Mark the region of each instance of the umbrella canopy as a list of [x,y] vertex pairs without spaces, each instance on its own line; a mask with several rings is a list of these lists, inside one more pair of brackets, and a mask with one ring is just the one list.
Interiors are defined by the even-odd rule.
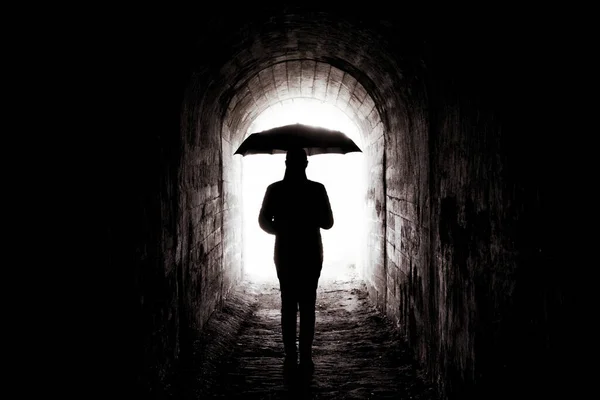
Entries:
[[254,154],[269,154],[286,153],[289,149],[296,148],[303,148],[308,155],[331,153],[344,154],[351,152],[361,152],[360,148],[345,134],[339,131],[318,127],[300,124],[291,124],[259,132],[253,133],[244,140],[234,154],[241,154],[242,156]]

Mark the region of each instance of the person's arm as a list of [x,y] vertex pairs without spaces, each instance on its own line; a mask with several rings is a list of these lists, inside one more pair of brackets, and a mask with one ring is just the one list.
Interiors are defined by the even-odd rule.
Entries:
[[270,234],[276,234],[276,232],[273,220],[274,216],[272,202],[273,204],[272,193],[272,188],[273,187],[269,186],[266,191],[263,200],[259,215],[258,221],[261,228],[266,232]]
[[321,189],[321,208],[319,214],[319,221],[318,221],[320,228],[328,230],[333,226],[334,220],[327,192],[324,186],[322,184]]

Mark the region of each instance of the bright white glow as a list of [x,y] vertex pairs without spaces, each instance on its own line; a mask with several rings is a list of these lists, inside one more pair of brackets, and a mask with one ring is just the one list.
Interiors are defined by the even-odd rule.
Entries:
[[[327,189],[335,221],[334,226],[329,230],[321,230],[324,248],[324,262],[322,274],[323,279],[334,279],[352,271],[352,265],[359,271],[362,254],[367,249],[363,239],[364,225],[364,203],[367,177],[363,153],[349,153],[344,155],[338,154],[311,155],[306,172],[309,179],[323,183]],[[273,258],[274,237],[261,230],[258,224],[258,215],[266,188],[270,184],[283,178],[285,170],[285,154],[274,155],[252,155],[243,157],[242,163],[243,185],[244,270],[247,277],[257,280],[277,280]],[[300,123],[342,131],[355,141],[359,147],[363,148],[357,126],[341,111],[335,106],[305,99],[296,99],[285,104],[279,104],[264,111],[251,125],[248,134],[287,124]]]

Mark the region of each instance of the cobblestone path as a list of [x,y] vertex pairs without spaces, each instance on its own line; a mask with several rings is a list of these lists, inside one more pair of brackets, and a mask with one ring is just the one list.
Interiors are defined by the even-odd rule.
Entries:
[[189,399],[223,398],[228,399],[435,399],[434,391],[423,380],[410,355],[406,345],[398,336],[388,321],[370,305],[364,285],[355,275],[339,280],[322,280],[318,289],[316,331],[313,349],[315,372],[310,382],[284,378],[283,370],[283,351],[280,323],[280,297],[277,282],[247,283],[240,285],[245,289],[231,298],[222,312],[214,315],[205,335],[197,346],[198,360],[190,372],[194,381],[185,397]]

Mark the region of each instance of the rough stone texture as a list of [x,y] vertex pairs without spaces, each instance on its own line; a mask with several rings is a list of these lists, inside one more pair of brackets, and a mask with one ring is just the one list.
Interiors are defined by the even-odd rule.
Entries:
[[[506,39],[490,35],[486,39],[492,51],[481,52],[477,58],[447,45],[446,52],[455,50],[468,64],[460,71],[441,60],[444,50],[431,63],[432,71],[438,71],[430,86],[430,138],[431,254],[434,266],[431,287],[435,291],[433,307],[437,311],[429,322],[431,331],[438,333],[432,350],[442,376],[446,376],[445,391],[460,396],[482,397],[488,392],[511,397],[521,386],[526,393],[551,393],[563,387],[564,378],[556,375],[563,364],[561,352],[557,351],[562,328],[553,325],[562,314],[564,305],[558,286],[557,268],[551,256],[554,240],[547,229],[550,217],[548,206],[541,202],[549,182],[549,156],[540,144],[540,125],[530,120],[537,108],[514,97],[517,93],[543,103],[535,81],[526,82],[511,70],[505,54],[519,55],[517,44],[510,50]],[[477,45],[482,39],[471,38],[470,42]],[[525,54],[521,59],[523,63],[531,62]],[[516,383],[507,387],[506,381]]]
[[368,286],[369,293],[373,300],[382,310],[385,306],[385,295],[386,291],[385,280],[385,258],[384,249],[385,227],[384,188],[382,184],[383,178],[383,164],[376,161],[383,160],[384,152],[384,136],[380,125],[369,138],[369,142],[365,150],[368,172],[366,203],[366,226],[368,231],[367,242],[368,249],[362,274]]
[[241,210],[243,207],[241,172],[241,159],[237,157],[232,157],[234,150],[230,142],[225,139],[226,135],[223,135],[222,143],[223,177],[223,195],[224,199],[223,210],[223,267],[224,279],[223,286],[225,295],[233,288],[242,276],[243,271],[242,266],[243,259],[242,258],[242,217]]
[[385,168],[386,206],[386,255],[384,283],[387,289],[385,309],[392,319],[396,321],[400,330],[404,333],[416,352],[424,360],[428,359],[429,347],[432,340],[426,330],[431,308],[436,306],[429,303],[431,292],[431,274],[435,266],[430,264],[431,250],[430,245],[430,201],[429,182],[430,176],[429,155],[429,126],[426,111],[428,106],[424,87],[418,80],[404,82],[404,87],[398,87],[398,93],[404,93],[406,111],[398,114],[390,123],[390,129],[386,135],[386,163]]
[[213,311],[222,301],[224,293],[223,230],[223,184],[221,150],[222,142],[219,129],[208,119],[198,112],[198,93],[190,90],[183,111],[182,135],[185,139],[180,167],[179,188],[181,194],[178,249],[180,253],[181,277],[177,288],[184,315],[184,324],[191,332],[199,332]]
[[[161,9],[153,19],[136,18],[137,24],[121,38],[122,90],[131,102],[124,111],[130,122],[111,131],[112,183],[119,190],[109,203],[109,270],[124,276],[132,294],[123,310],[133,327],[125,343],[134,363],[132,377],[142,393],[159,393],[180,359],[189,353],[192,341],[241,275],[235,228],[239,224],[239,166],[224,157],[239,141],[243,132],[230,129],[236,117],[244,127],[256,105],[266,106],[286,93],[324,95],[326,100],[344,99],[339,103],[377,129],[363,130],[372,177],[367,200],[371,224],[370,259],[364,272],[370,296],[394,320],[442,393],[449,398],[483,398],[542,390],[551,393],[562,384],[556,375],[567,352],[565,277],[556,266],[552,208],[557,204],[550,192],[553,165],[542,117],[550,100],[543,73],[554,64],[549,56],[537,65],[533,59],[548,50],[540,37],[532,44],[534,29],[524,29],[519,21],[489,17],[457,19],[446,14],[444,19],[382,6],[332,8],[278,4],[273,6],[240,5],[239,13],[180,10],[174,14],[175,29],[162,29],[171,16]],[[326,64],[334,72],[323,89]],[[232,104],[242,113],[227,115]],[[279,81],[285,64],[287,82]],[[508,25],[515,35],[505,34]]]
[[390,322],[369,302],[365,284],[351,274],[345,278],[321,282],[318,292],[316,332],[313,354],[315,374],[311,381],[305,382],[284,376],[282,367],[283,353],[280,324],[280,294],[276,283],[264,283],[242,282],[243,290],[236,290],[230,300],[230,305],[209,321],[207,333],[197,345],[194,360],[190,365],[184,381],[180,382],[180,399],[212,398],[243,399],[392,399],[400,398],[437,399],[433,386],[427,383],[422,371],[414,361],[411,351]]
[[[230,141],[236,148],[245,136],[252,121],[268,108],[295,98],[310,98],[335,105],[347,114],[365,135],[369,135],[381,121],[373,100],[368,94],[366,89],[351,75],[327,63],[309,60],[283,61],[266,67],[252,77],[241,87],[232,98],[227,109],[224,129],[231,133]],[[368,118],[372,111],[373,115]]]

